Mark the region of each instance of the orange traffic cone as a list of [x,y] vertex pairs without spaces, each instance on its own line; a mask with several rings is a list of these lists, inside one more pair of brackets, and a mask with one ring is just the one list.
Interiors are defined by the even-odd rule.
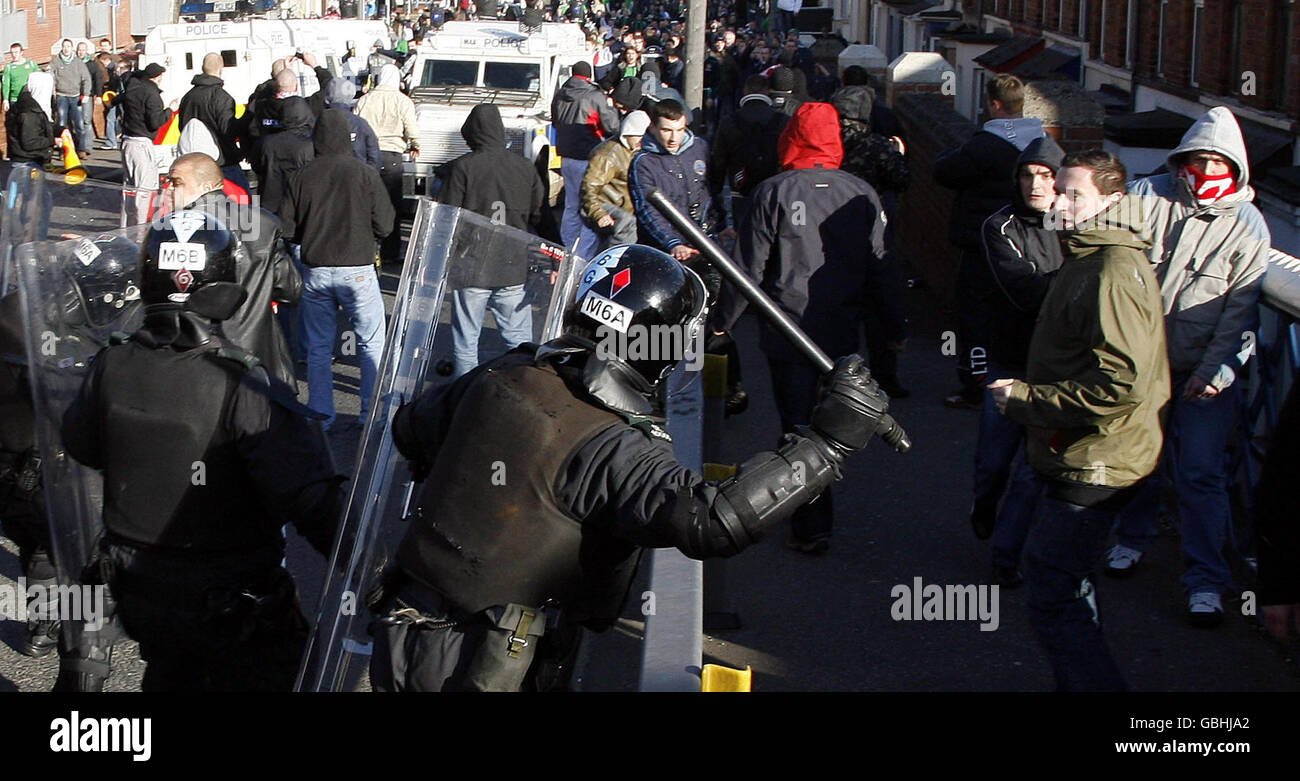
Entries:
[[65,177],[65,183],[73,185],[83,182],[88,176],[87,171],[76,152],[75,144],[68,129],[64,129],[60,136],[60,144],[63,150],[64,162],[62,172]]

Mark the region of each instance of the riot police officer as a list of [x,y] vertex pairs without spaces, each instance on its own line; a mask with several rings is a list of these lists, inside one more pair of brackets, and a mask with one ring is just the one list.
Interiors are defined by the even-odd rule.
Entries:
[[695,336],[703,326],[708,294],[699,276],[660,250],[625,244],[602,252],[587,266],[575,298],[568,303],[564,336],[543,345],[525,345],[403,406],[393,418],[393,440],[417,473],[428,473],[420,503],[397,550],[376,626],[370,681],[378,691],[519,690],[541,639],[560,625],[607,629],[619,614],[643,547],[676,547],[692,558],[731,556],[748,547],[840,476],[842,462],[875,434],[888,403],[856,355],[842,358],[825,378],[811,426],[787,437],[779,451],[757,454],[724,483],[710,483],[675,460],[657,401],[661,387],[681,356],[613,349],[604,339],[640,329],[677,328]]
[[225,342],[213,325],[235,313],[248,294],[236,281],[237,254],[245,251],[237,237],[209,215],[181,210],[164,218],[147,236],[138,276],[145,323],[132,336],[120,336],[96,355],[78,395],[63,417],[63,441],[70,456],[104,474],[103,540],[98,568],[116,598],[123,628],[138,642],[147,666],[142,685],[145,690],[289,690],[308,634],[292,578],[281,565],[285,547],[281,526],[291,521],[317,550],[328,554],[341,505],[341,483],[318,425],[309,422],[293,399],[271,384],[257,359]]

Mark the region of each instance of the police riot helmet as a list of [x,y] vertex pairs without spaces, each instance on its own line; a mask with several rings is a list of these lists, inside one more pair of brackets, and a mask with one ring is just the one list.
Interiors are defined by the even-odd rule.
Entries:
[[71,250],[73,257],[64,266],[69,281],[64,298],[64,315],[69,323],[82,322],[95,329],[109,328],[124,320],[130,307],[141,300],[138,271],[139,246],[121,235],[106,233],[78,240]]
[[215,216],[192,210],[182,210],[167,215],[152,226],[146,238],[141,263],[141,291],[145,305],[150,308],[167,307],[181,308],[212,320],[223,320],[234,314],[248,294],[237,281],[237,255],[244,250],[238,238]]
[[596,344],[598,356],[623,361],[649,383],[656,384],[689,352],[696,349],[702,336],[708,295],[705,285],[696,273],[662,251],[641,245],[631,244],[612,247],[600,253],[585,266],[575,295],[565,312],[565,333],[586,339]]

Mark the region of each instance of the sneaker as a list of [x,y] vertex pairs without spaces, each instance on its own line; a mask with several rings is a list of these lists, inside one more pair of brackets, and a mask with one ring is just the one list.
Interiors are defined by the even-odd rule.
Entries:
[[995,528],[997,513],[997,503],[996,499],[992,501],[985,499],[977,499],[973,504],[970,512],[969,519],[975,535],[980,540],[986,540],[990,538]]
[[1213,627],[1218,625],[1225,619],[1220,595],[1215,592],[1197,592],[1190,595],[1187,619],[1192,626],[1203,627]]
[[1106,574],[1116,577],[1124,577],[1132,574],[1136,566],[1143,556],[1142,552],[1121,544],[1116,544],[1107,552]]
[[800,540],[791,534],[786,543],[786,547],[799,552],[811,555],[821,555],[825,553],[829,550],[829,539],[824,538],[808,541]]
[[992,570],[992,582],[1008,590],[1017,588],[1023,584],[1024,580],[1022,574],[1017,568],[1001,566],[994,564]]

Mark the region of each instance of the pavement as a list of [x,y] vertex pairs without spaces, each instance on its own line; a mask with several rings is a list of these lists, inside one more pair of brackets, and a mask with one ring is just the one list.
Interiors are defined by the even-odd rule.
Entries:
[[[707,633],[704,661],[753,670],[756,691],[1045,691],[1054,687],[1050,670],[1028,625],[1024,589],[998,591],[996,621],[959,621],[895,620],[897,586],[988,584],[991,559],[987,544],[976,539],[967,523],[977,414],[943,407],[942,398],[954,383],[954,358],[943,354],[944,334],[955,321],[924,289],[908,291],[912,334],[899,371],[912,397],[895,401],[890,411],[911,434],[913,450],[900,456],[877,442],[848,461],[844,480],[835,486],[836,528],[829,552],[819,557],[786,550],[783,529],[725,564],[726,608],[739,618],[740,629]],[[1179,583],[1180,555],[1175,524],[1169,526],[1133,576],[1122,581],[1103,577],[1097,584],[1106,637],[1132,689],[1147,691],[1300,691],[1296,649],[1275,644],[1234,601],[1224,624],[1213,630],[1188,627]],[[751,396],[750,410],[724,422],[721,449],[723,460],[736,463],[775,444],[780,434],[766,364],[757,347],[757,323],[747,315],[737,329],[745,385]],[[586,691],[635,691],[643,628],[638,583],[621,620],[610,632],[587,638],[576,685]],[[31,660],[18,654],[23,625],[0,620],[0,690],[48,690],[56,674],[56,659]],[[299,582],[305,611],[312,615],[324,569],[322,559],[290,531],[288,561]],[[359,411],[356,358],[344,358],[335,365],[335,403],[343,420]],[[138,690],[143,666],[133,642],[118,646],[109,691]],[[52,217],[57,224],[111,223],[111,215],[82,207],[56,207]],[[331,443],[341,468],[351,467],[358,430],[334,434]],[[18,576],[17,552],[9,541],[0,539],[0,586]],[[88,163],[93,177],[110,175],[115,153],[96,152]],[[389,306],[401,268],[384,267],[380,280]]]

